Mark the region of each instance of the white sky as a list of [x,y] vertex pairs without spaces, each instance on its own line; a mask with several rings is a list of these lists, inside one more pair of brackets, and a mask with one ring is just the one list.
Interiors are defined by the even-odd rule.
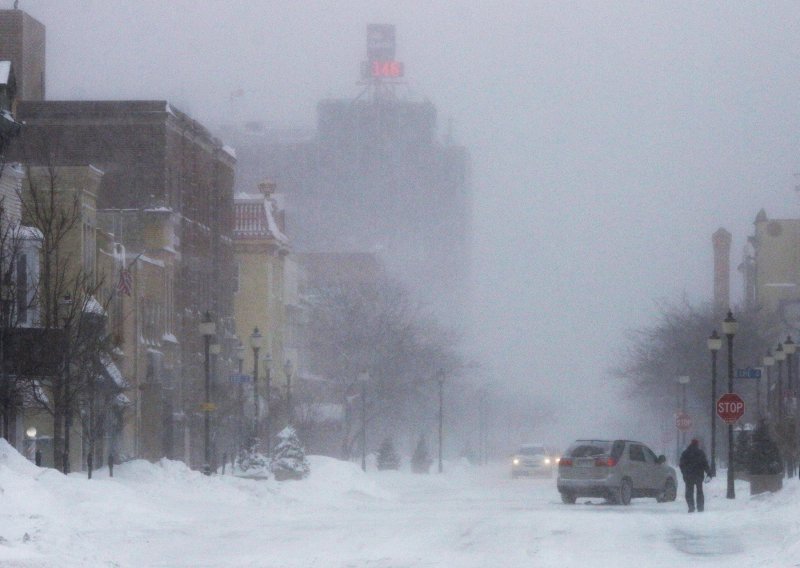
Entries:
[[[436,103],[442,127],[452,117],[457,140],[468,146],[474,158],[476,235],[476,312],[473,352],[486,363],[487,374],[565,402],[566,413],[610,405],[602,375],[622,347],[623,330],[646,324],[654,311],[653,299],[687,293],[695,301],[710,299],[712,264],[710,236],[721,225],[734,233],[733,268],[757,211],[764,206],[770,216],[797,216],[794,172],[800,171],[797,94],[800,90],[800,5],[795,3],[661,2],[440,2],[371,0],[328,2],[233,0],[21,0],[20,6],[48,26],[48,98],[165,98],[210,125],[229,118],[266,120],[279,125],[314,126],[316,101],[326,96],[355,97],[359,62],[363,59],[366,23],[394,23],[397,27],[398,59],[404,61],[411,91]],[[231,102],[230,93],[241,87],[246,95]],[[741,286],[735,271],[732,288],[737,296]]]

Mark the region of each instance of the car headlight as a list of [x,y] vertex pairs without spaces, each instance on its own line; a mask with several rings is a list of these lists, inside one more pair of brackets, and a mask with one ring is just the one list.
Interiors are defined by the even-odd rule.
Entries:
[[518,458],[513,458],[512,462],[514,466],[515,465],[519,465],[520,461]]
[[545,457],[544,462],[546,465],[550,465],[551,462],[550,458],[546,458]]

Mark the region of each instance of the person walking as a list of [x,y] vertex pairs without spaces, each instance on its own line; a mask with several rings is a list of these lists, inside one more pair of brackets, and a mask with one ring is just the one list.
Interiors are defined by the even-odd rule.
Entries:
[[685,485],[685,496],[688,506],[689,513],[695,512],[695,491],[696,493],[696,507],[698,512],[704,511],[704,504],[703,483],[706,475],[713,477],[705,454],[699,446],[699,441],[696,439],[692,439],[690,444],[683,452],[680,457],[679,465]]

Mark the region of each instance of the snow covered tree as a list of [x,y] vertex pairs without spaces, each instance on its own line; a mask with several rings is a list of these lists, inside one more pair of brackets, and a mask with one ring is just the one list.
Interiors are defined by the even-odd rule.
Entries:
[[287,426],[278,435],[279,443],[275,449],[271,464],[271,468],[276,480],[299,479],[307,477],[310,472],[310,467],[306,458],[304,449],[293,427]]
[[395,470],[399,469],[400,459],[395,449],[392,439],[388,436],[382,443],[378,451],[377,460],[377,466],[379,470]]
[[271,468],[270,459],[264,454],[254,450],[252,447],[248,449],[244,449],[238,458],[236,464],[238,471],[236,474],[242,477],[265,479],[268,478]]
[[411,463],[413,473],[428,473],[432,460],[430,457],[428,446],[424,435],[420,435],[415,450],[413,454]]
[[783,470],[781,455],[777,444],[771,439],[768,428],[765,422],[761,421],[756,429],[753,433],[749,449],[747,464],[747,472],[751,475],[780,474]]

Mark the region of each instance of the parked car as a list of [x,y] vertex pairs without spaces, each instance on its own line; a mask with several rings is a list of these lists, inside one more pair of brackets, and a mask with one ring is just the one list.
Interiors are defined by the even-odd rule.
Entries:
[[658,502],[674,501],[676,497],[677,477],[675,469],[666,464],[665,455],[658,456],[643,443],[629,440],[576,440],[559,460],[558,468],[557,487],[564,503],[573,504],[578,497],[602,497],[613,503],[628,505],[633,497],[655,497]]
[[512,478],[523,476],[551,477],[554,471],[557,459],[549,453],[545,446],[540,444],[525,444],[520,447],[512,457],[511,470]]

